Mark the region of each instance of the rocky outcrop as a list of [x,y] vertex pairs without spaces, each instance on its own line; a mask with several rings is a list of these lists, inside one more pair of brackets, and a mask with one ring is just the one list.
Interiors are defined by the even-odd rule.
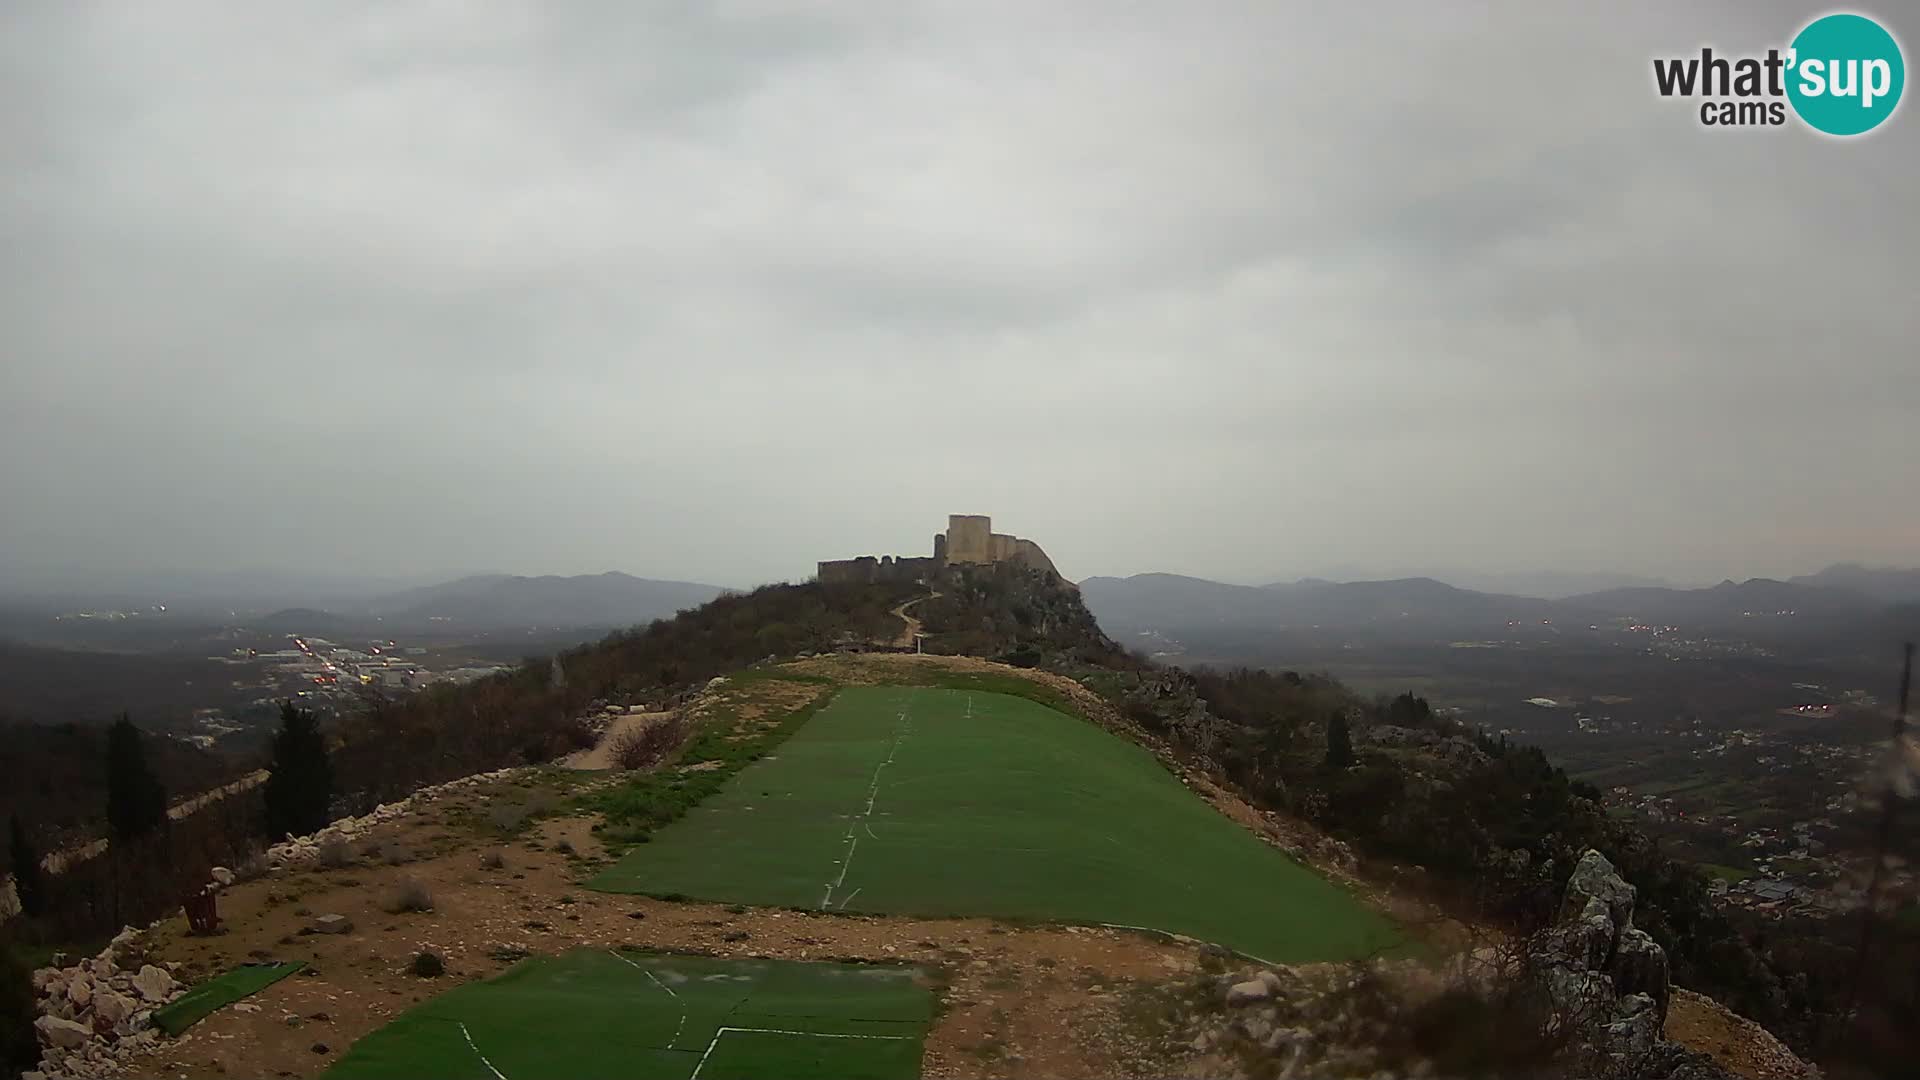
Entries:
[[1598,850],[1587,850],[1571,875],[1556,924],[1537,944],[1531,955],[1532,966],[1555,1013],[1576,1033],[1568,1054],[1576,1060],[1574,1075],[1645,1078],[1649,1080],[1735,1080],[1735,1075],[1704,1056],[1664,1040],[1664,1029],[1672,994],[1666,953],[1649,935],[1631,925],[1637,892]]

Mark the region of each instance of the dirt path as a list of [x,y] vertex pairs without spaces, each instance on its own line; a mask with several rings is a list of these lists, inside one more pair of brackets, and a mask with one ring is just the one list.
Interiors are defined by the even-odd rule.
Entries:
[[637,731],[654,721],[669,714],[665,712],[631,712],[614,717],[602,734],[594,747],[567,755],[557,762],[562,767],[579,770],[607,770],[617,768],[618,764],[614,759],[613,751],[618,739],[627,733]]
[[908,614],[908,609],[926,600],[941,597],[941,593],[934,591],[925,596],[908,601],[893,610],[892,614],[901,619],[905,625],[901,634],[893,643],[900,647],[913,647],[916,639],[922,632],[922,621]]

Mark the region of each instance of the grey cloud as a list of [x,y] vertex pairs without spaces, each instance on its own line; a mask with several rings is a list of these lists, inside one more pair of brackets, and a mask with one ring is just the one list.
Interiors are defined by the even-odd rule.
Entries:
[[1651,56],[1777,43],[1814,9],[1406,5],[1391,12],[1219,2],[1180,4],[712,4],[8,5],[0,22],[0,179],[0,576],[29,581],[119,567],[321,566],[345,574],[628,571],[738,583],[804,574],[816,556],[920,546],[948,511],[991,512],[1077,575],[1167,569],[1255,581],[1337,565],[1603,569],[1706,577],[1799,573],[1831,559],[1913,560],[1920,518],[1895,499],[1916,447],[1914,117],[1849,145],[1794,131],[1709,132],[1650,87]]

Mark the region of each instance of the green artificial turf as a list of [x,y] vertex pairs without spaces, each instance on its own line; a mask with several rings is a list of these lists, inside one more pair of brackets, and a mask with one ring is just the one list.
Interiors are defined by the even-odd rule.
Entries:
[[152,1023],[170,1036],[177,1036],[214,1011],[249,996],[306,966],[304,962],[284,962],[243,965],[192,987],[186,994],[152,1013]]
[[771,753],[741,770],[720,791],[589,882],[595,889],[835,911],[931,915],[969,915],[1128,926],[1185,934],[1274,962],[1328,961],[1364,955],[1399,943],[1394,927],[1344,891],[1284,856],[1189,792],[1143,749],[1090,724],[1023,698],[979,691],[896,687],[847,688]]
[[842,1077],[851,1080],[908,1080],[919,1075],[922,1043],[932,1016],[932,995],[910,967],[718,959],[627,950],[579,949],[560,956],[529,958],[493,980],[464,984],[426,1002],[356,1043],[325,1075],[332,1080],[414,1080],[423,1076],[457,1080],[540,1080],[585,1077],[640,1080],[723,1080],[744,1077]]

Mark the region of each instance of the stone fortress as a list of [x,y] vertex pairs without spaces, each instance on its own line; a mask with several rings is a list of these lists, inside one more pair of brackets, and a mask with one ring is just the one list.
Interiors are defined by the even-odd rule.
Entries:
[[885,581],[907,581],[929,579],[949,566],[1015,563],[1060,577],[1059,572],[1044,551],[1034,541],[992,531],[989,515],[949,515],[947,531],[934,534],[932,556],[869,556],[818,562],[818,580],[823,583],[869,583]]

